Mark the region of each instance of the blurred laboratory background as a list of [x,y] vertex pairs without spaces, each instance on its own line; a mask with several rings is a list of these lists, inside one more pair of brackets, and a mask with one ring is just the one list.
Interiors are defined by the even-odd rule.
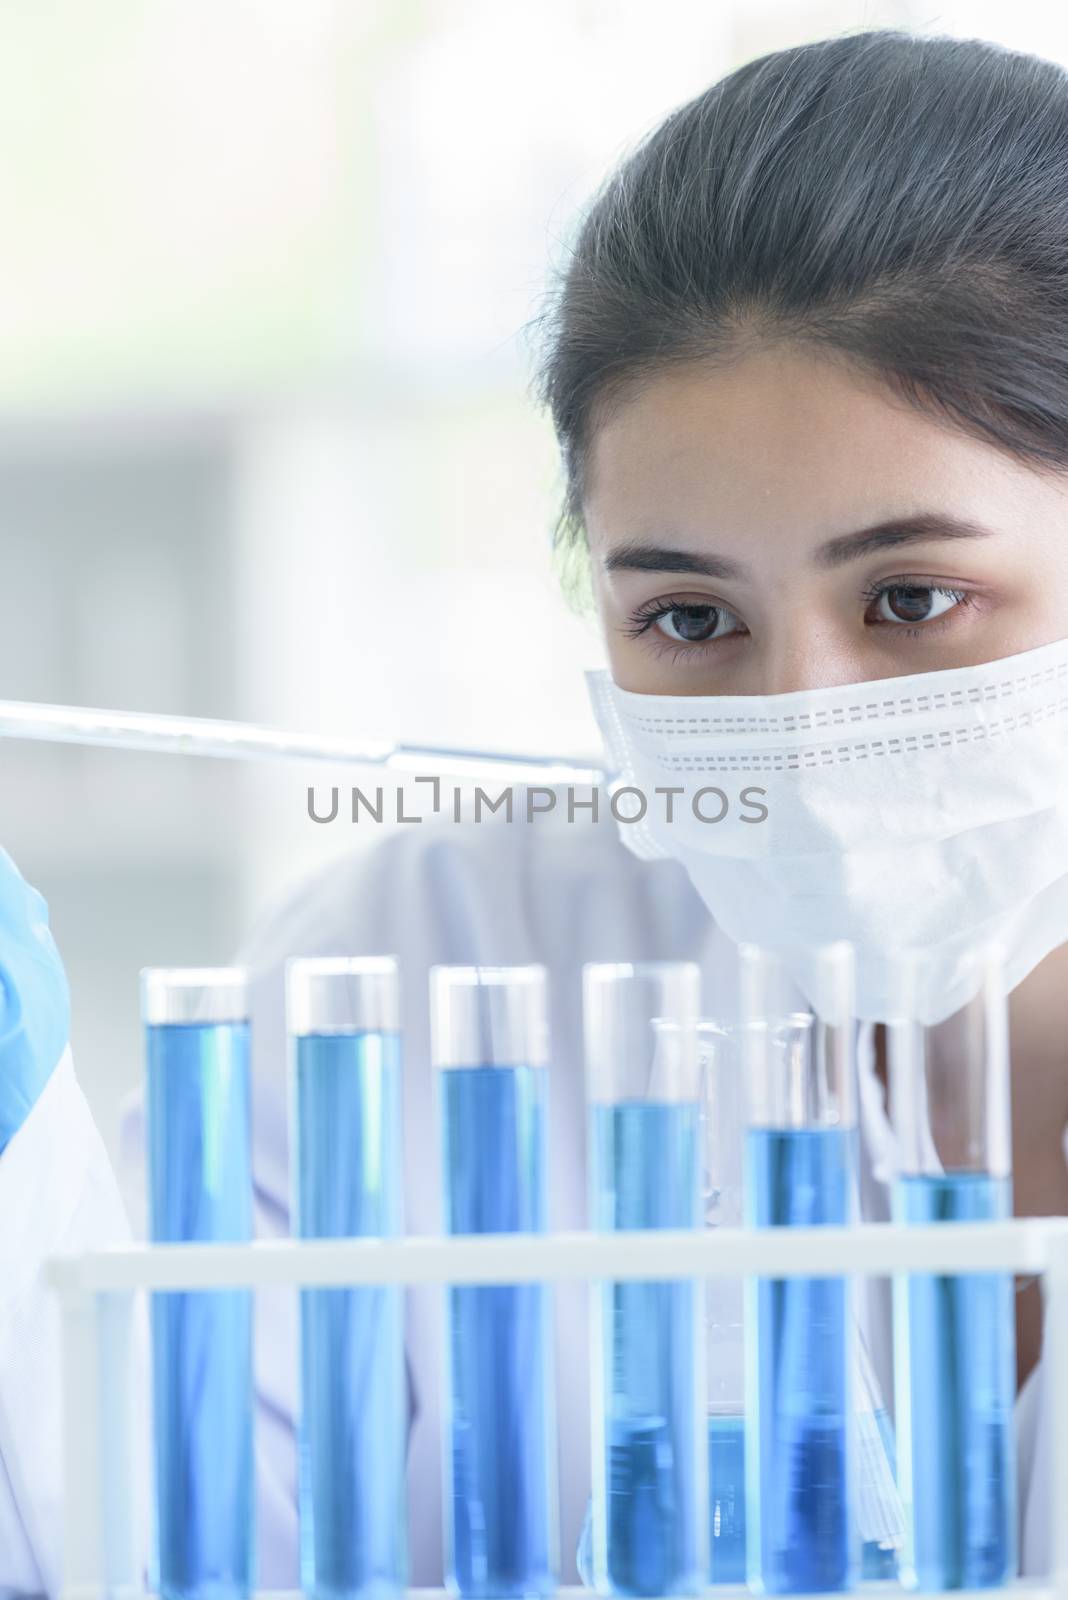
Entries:
[[[982,37],[1068,60],[1068,11],[1043,3],[804,0],[210,0],[47,0],[0,8],[0,698],[247,720],[308,732],[583,754],[598,748],[580,669],[600,660],[595,628],[562,599],[548,544],[562,484],[550,424],[531,401],[532,317],[584,204],[609,167],[670,110],[740,63],[783,45],[878,25]],[[224,963],[264,908],[314,864],[371,843],[375,824],[316,826],[306,815],[307,783],[353,782],[353,773],[0,741],[0,842],[45,895],[72,982],[74,1059],[110,1149],[116,1149],[118,1103],[142,1073],[136,973],[142,964]]]

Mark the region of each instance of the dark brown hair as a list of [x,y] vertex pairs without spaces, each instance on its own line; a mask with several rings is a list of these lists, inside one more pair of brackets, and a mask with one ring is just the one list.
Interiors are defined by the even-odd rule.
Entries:
[[752,337],[806,342],[872,370],[912,401],[1030,464],[1068,467],[1068,74],[1052,62],[979,40],[880,30],[844,35],[765,55],[739,68],[672,113],[629,154],[596,192],[532,325],[541,342],[533,394],[552,416],[567,484],[554,535],[557,545],[584,544],[583,501],[591,439],[615,401],[673,364],[730,359]]

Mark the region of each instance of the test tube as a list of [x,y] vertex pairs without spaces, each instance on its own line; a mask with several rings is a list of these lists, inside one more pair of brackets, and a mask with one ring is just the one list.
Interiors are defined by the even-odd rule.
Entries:
[[[900,1573],[904,1586],[928,1591],[999,1586],[1016,1574],[1015,1305],[1011,1273],[917,1274],[895,1275],[894,1300],[899,1482],[906,1511],[906,1538]],[[887,1028],[891,1114],[900,1150],[900,1169],[893,1188],[893,1220],[911,1225],[998,1220],[1012,1216],[1010,1080],[1006,992],[1000,946],[979,945],[965,958],[972,997],[946,1019],[926,1026],[915,1020],[923,957],[904,951],[897,959],[899,1006]]]
[[[843,1276],[746,1279],[746,1319],[753,1347],[746,1371],[747,1580],[759,1593],[830,1592],[853,1587],[858,1565],[852,1510],[851,1282]],[[856,1114],[852,947],[842,940],[814,951],[821,1011],[813,1012],[790,982],[780,953],[753,944],[739,947],[749,1103],[745,1185],[746,1220],[753,1227],[838,1225],[852,1221],[856,1194]]]
[[[156,1482],[156,1529],[152,1584],[167,1599],[210,1600],[247,1595],[253,1585],[253,1455],[252,1296],[249,1290],[194,1291],[152,1293],[154,1447]],[[249,1031],[245,973],[240,968],[144,969],[140,977],[146,1048],[146,1096],[150,1232],[153,1242],[248,1242],[252,1231]]]
[[[710,1583],[744,1585],[746,1578],[744,1287],[741,1277],[710,1278],[706,1287],[706,1341]],[[710,1228],[741,1228],[744,1224],[744,1159],[746,1132],[746,1102],[741,1029],[704,1018],[698,1028],[702,1086],[702,1131],[704,1224]]]
[[[449,1285],[447,1298],[444,1484],[446,1579],[451,1592],[469,1598],[549,1595],[556,1586],[557,1552],[555,1383],[552,1353],[552,1299],[548,1284]],[[430,973],[432,1059],[438,1074],[442,1136],[445,1226],[447,1234],[544,1233],[547,1227],[547,985],[545,968],[435,966]]]
[[[592,1551],[594,1584],[600,1594],[643,1595],[699,1594],[708,1583],[706,1445],[699,1419],[703,1408],[703,1283],[699,1280],[631,1281],[592,1285]],[[598,1231],[701,1228],[700,1069],[697,1038],[701,973],[694,962],[650,962],[634,964],[588,964],[584,969],[584,1020],[590,1143],[590,1205],[592,1225]]]
[[[397,1596],[406,1585],[406,1479],[407,1400],[404,1355],[403,1287],[307,1288],[301,1292],[301,1400],[298,1450],[301,1578],[303,1593],[326,1600]],[[294,1232],[301,1238],[396,1237],[402,1232],[401,1059],[397,970],[392,957],[291,959],[287,964],[287,1021],[290,1049]]]
[[854,1504],[862,1533],[861,1580],[897,1579],[899,1555],[904,1545],[904,1515],[897,1483],[895,1427],[887,1407],[888,1396],[883,1393],[862,1328],[854,1324],[854,1405],[855,1447]]

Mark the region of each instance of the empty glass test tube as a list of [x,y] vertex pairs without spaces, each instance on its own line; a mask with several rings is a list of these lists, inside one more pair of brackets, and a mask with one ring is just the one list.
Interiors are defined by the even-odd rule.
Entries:
[[[853,1587],[859,1566],[852,1512],[852,1312],[849,1280],[841,1276],[746,1279],[746,1321],[751,1345],[746,1370],[747,1579],[751,1586],[765,1593],[835,1591]],[[818,1017],[790,982],[777,952],[748,943],[739,949],[749,1105],[745,1184],[747,1224],[758,1227],[837,1225],[852,1222],[856,1195],[856,1113],[852,947],[840,941],[816,953],[823,1010]]]
[[[742,1585],[746,1582],[744,1284],[740,1277],[711,1278],[706,1285],[706,1341],[710,1583]],[[711,1228],[741,1228],[744,1224],[744,1166],[747,1110],[741,1028],[704,1018],[698,1028],[702,1091],[702,1153],[704,1225]]]
[[[895,1353],[899,1484],[906,1510],[906,1545],[901,1564],[902,1583],[925,1591],[999,1586],[1016,1575],[1015,1301],[1012,1274],[994,1272],[953,1275],[899,1274],[894,1279]],[[906,951],[895,957],[899,999],[898,1016],[887,1024],[890,1106],[901,1166],[893,1188],[893,1220],[912,1225],[1007,1219],[1012,1215],[1010,1078],[1007,1007],[1001,948],[993,943],[976,947],[965,959],[973,997],[952,1015],[926,1025],[916,1018],[923,979],[922,958]]]
[[[699,1279],[609,1282],[591,1285],[592,1565],[595,1588],[607,1595],[699,1594],[707,1586],[707,1447],[704,1426],[704,1285]],[[595,1230],[698,1229],[703,1226],[701,1176],[701,1080],[697,1033],[700,998],[700,969],[688,961],[589,965],[584,968],[584,1020],[590,1143],[591,1225]]]
[[[444,1476],[446,1580],[451,1592],[467,1597],[545,1596],[555,1589],[557,1572],[556,1437],[551,1288],[545,1283],[448,1286],[447,1296]],[[548,1040],[546,976],[544,967],[436,967],[431,969],[431,1041],[440,1094],[445,1227],[448,1234],[545,1233],[547,1226]]]
[[[200,1600],[246,1595],[254,1584],[252,1298],[250,1290],[152,1293],[154,1451],[156,1482],[156,1539],[151,1580],[163,1596]],[[154,1242],[249,1242],[252,1231],[249,1028],[244,970],[235,968],[142,970],[141,990],[146,1049],[146,1104],[150,1235]]]
[[[406,1585],[406,1448],[407,1426],[403,1285],[301,1290],[301,1399],[298,1437],[301,1583],[304,1594],[326,1600],[397,1596]],[[397,968],[390,957],[290,959],[286,976],[287,1027],[289,1032],[294,1232],[301,1238],[396,1237],[402,1232],[401,1053]]]

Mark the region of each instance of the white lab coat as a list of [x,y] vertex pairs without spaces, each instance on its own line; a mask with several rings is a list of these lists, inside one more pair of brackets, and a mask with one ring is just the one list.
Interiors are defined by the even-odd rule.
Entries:
[[[283,971],[291,954],[395,954],[400,965],[405,1035],[405,1207],[409,1232],[437,1232],[441,1225],[438,1139],[429,1051],[428,968],[435,963],[544,963],[549,970],[551,1023],[549,1147],[552,1227],[577,1229],[586,1223],[584,1103],[581,1051],[581,968],[585,961],[689,958],[701,964],[706,1014],[736,1016],[736,948],[712,921],[681,866],[671,861],[641,862],[622,846],[614,821],[567,820],[559,811],[527,822],[492,815],[478,824],[435,820],[403,828],[329,867],[282,900],[236,955],[252,972],[255,1230],[266,1238],[287,1235],[289,1203]],[[74,1077],[68,1053],[29,1119],[0,1158],[0,1189],[6,1194],[5,1263],[0,1298],[0,1586],[55,1590],[60,1577],[57,1309],[40,1283],[40,1263],[49,1253],[124,1238],[126,1226],[106,1156]],[[257,1504],[260,1584],[271,1589],[298,1587],[295,1446],[296,1296],[271,1291],[257,1304]],[[440,1290],[411,1290],[408,1305],[410,1581],[418,1587],[441,1582]],[[585,1286],[560,1285],[556,1288],[562,1581],[575,1581],[574,1559],[589,1487]],[[1022,1571],[1045,1571],[1049,1536],[1039,1367],[1018,1400]],[[861,1026],[861,1212],[873,1220],[888,1216],[887,1192],[876,1173],[893,1169],[894,1144],[874,1074],[870,1027]],[[864,1279],[858,1305],[878,1378],[891,1398],[889,1285]],[[135,1232],[144,1228],[143,1124],[139,1095],[124,1118],[122,1180]]]

